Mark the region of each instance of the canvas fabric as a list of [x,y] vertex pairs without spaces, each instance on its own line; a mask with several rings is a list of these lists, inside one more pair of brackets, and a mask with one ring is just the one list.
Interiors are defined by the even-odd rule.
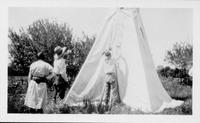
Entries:
[[119,87],[119,91],[122,102],[132,107],[132,110],[140,110],[146,112],[153,112],[158,111],[163,104],[168,104],[169,108],[172,101],[172,99],[168,94],[164,88],[157,74],[149,47],[141,17],[139,13],[139,9],[135,9],[118,9],[107,19],[92,48],[86,60],[78,74],[69,92],[65,98],[64,103],[72,105],[81,101],[85,98],[88,98],[92,101],[96,101],[100,100],[105,84],[104,59],[102,55],[103,52],[110,47],[112,47],[112,54],[115,59],[116,65],[117,66],[116,70],[118,83]]

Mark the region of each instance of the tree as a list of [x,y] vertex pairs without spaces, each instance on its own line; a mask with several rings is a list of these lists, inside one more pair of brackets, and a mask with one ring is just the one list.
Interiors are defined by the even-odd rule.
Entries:
[[69,63],[73,64],[77,67],[77,71],[79,70],[87,55],[95,39],[94,37],[90,38],[89,37],[85,35],[84,38],[79,41],[77,37],[76,41],[75,38],[73,39],[72,29],[66,23],[60,24],[56,22],[52,22],[46,19],[42,20],[38,20],[34,22],[30,25],[26,31],[23,28],[19,30],[19,34],[13,30],[9,29],[9,33],[8,36],[11,41],[11,45],[10,43],[8,47],[9,48],[10,58],[11,62],[8,68],[9,68],[9,75],[13,75],[13,73],[19,75],[27,75],[28,73],[29,67],[32,62],[36,60],[36,56],[39,51],[44,51],[46,57],[46,61],[51,64],[53,64],[53,62],[54,48],[59,45],[59,46],[63,47],[64,46],[73,51]]
[[[188,73],[191,68],[193,64],[193,46],[191,44],[183,42],[179,42],[181,43],[175,43],[172,49],[168,51],[167,52],[167,56],[166,54],[165,61],[166,61],[174,66],[175,67],[170,73],[172,74],[167,74],[168,75],[174,78],[179,78],[181,84],[192,86],[192,78]],[[166,68],[165,70],[163,69],[161,73],[163,72],[164,74],[162,75],[166,74],[165,72]]]
[[29,37],[28,33],[27,35],[23,30],[20,30],[20,34],[18,34],[15,32],[11,30],[9,30],[9,35],[8,37],[10,38],[11,42],[8,47],[9,49],[11,64],[10,62],[8,74],[15,75],[24,75],[28,73],[28,67],[32,61],[34,61],[36,58],[37,51],[34,48],[34,47],[33,43]]
[[84,34],[83,33],[83,38],[81,39],[77,39],[77,41],[72,43],[73,48],[72,49],[72,53],[68,55],[68,58],[64,58],[68,60],[67,65],[68,63],[67,70],[67,74],[71,76],[72,77],[72,81],[74,80],[86,58],[95,40],[95,37],[94,36],[92,37],[91,38]]
[[72,29],[64,23],[63,24],[59,24],[55,22],[50,22],[50,21],[46,19],[44,20],[39,20],[35,21],[32,25],[30,25],[27,31],[30,36],[32,42],[33,42],[35,50],[40,51],[44,51],[47,57],[46,57],[48,62],[52,64],[53,63],[53,59],[54,49],[58,45],[62,47],[66,45],[67,49],[71,49],[72,47],[71,43],[73,35],[72,34]]
[[168,51],[167,50],[167,55],[165,57],[165,61],[166,61],[176,67],[176,68],[189,70],[192,66],[193,62],[192,63],[193,55],[192,57],[193,51],[193,47],[192,45],[188,43],[180,42],[181,43],[176,43],[174,44],[172,49]]

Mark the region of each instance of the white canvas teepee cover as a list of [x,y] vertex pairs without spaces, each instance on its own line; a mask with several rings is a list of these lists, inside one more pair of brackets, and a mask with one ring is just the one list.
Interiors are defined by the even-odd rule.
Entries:
[[70,104],[74,104],[81,101],[85,98],[89,98],[93,101],[100,100],[101,95],[103,91],[105,73],[104,72],[103,62],[104,58],[103,58],[102,54],[108,47],[112,47],[113,55],[116,60],[117,64],[117,71],[119,87],[120,92],[120,96],[123,102],[128,105],[137,110],[141,110],[145,112],[153,112],[165,107],[161,106],[164,104],[168,104],[172,102],[172,100],[163,87],[156,72],[146,37],[144,29],[141,18],[139,13],[139,9],[118,9],[109,17],[105,23],[103,28],[97,38],[87,58],[75,80],[70,90],[65,98],[64,103]]

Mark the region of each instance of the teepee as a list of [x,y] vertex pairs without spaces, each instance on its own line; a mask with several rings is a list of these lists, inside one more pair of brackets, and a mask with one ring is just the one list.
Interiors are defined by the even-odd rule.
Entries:
[[71,88],[65,98],[64,103],[71,105],[79,102],[83,100],[84,98],[88,98],[92,101],[96,101],[100,100],[101,95],[103,91],[104,79],[105,75],[103,71],[103,61],[102,54],[107,48],[112,47],[113,52],[113,56],[115,57],[117,65],[117,74],[119,86],[120,96],[123,102],[131,107],[136,110],[140,110],[146,112],[151,112],[160,111],[167,107],[173,107],[181,104],[181,102],[175,101],[171,98],[163,87],[161,82],[157,74],[152,57],[148,44],[146,36],[139,11],[136,7],[135,9],[118,9],[110,15],[106,21],[93,46],[86,59],[73,84]]

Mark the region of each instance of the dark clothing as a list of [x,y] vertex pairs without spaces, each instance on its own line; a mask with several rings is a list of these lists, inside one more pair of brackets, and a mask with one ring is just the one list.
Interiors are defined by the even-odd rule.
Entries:
[[42,83],[46,83],[47,81],[46,77],[34,77],[34,76],[30,78],[33,80],[38,84]]
[[55,79],[54,84],[55,89],[56,93],[55,91],[54,101],[56,101],[57,93],[59,94],[60,99],[64,99],[65,95],[65,92],[68,85],[67,81],[66,83],[65,81],[61,75],[59,74],[57,74]]

